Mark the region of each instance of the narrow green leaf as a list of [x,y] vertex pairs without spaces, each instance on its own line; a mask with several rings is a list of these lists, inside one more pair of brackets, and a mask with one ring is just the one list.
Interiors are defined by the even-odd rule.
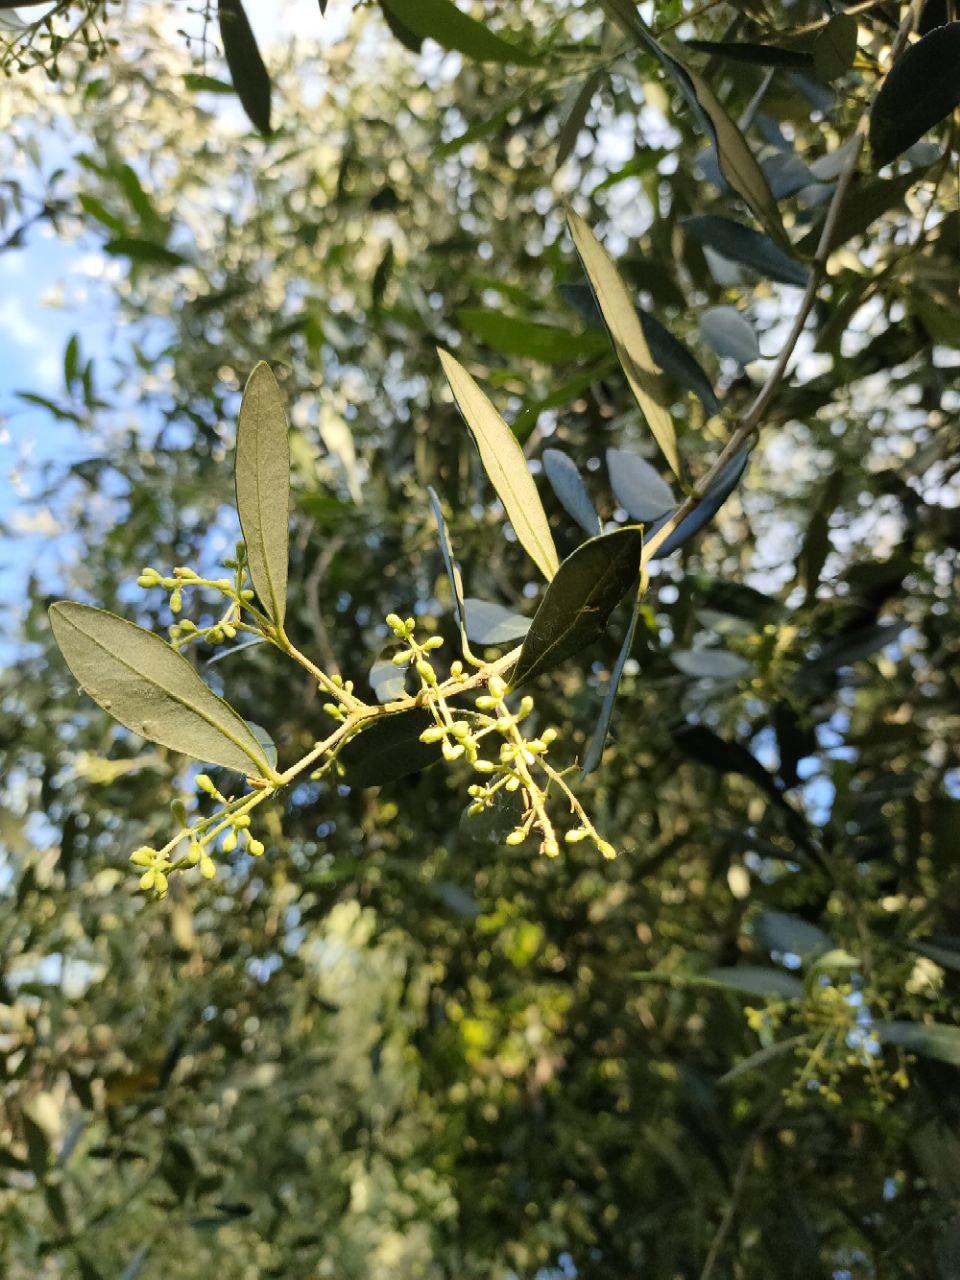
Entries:
[[665,394],[633,301],[616,267],[585,221],[570,210],[568,220],[572,236],[627,380],[656,440],[675,474],[680,477],[681,468],[673,422],[665,406]]
[[533,54],[496,36],[484,25],[465,14],[450,0],[381,0],[382,7],[398,21],[405,29],[421,39],[430,38],[446,49],[457,51],[476,61],[526,65],[535,64],[538,60]]
[[546,363],[565,363],[589,354],[595,354],[607,350],[606,340],[596,333],[577,334],[558,326],[530,321],[479,308],[462,308],[457,313],[458,322],[482,343],[503,354],[520,356]]
[[612,488],[618,502],[633,520],[646,524],[657,519],[675,505],[675,499],[672,491],[653,466],[640,456],[627,450],[608,448],[606,452],[606,462]]
[[423,37],[417,34],[404,24],[396,15],[388,0],[380,0],[380,6],[389,29],[394,36],[405,48],[417,55],[422,51]]
[[840,78],[853,66],[858,42],[858,23],[850,14],[836,13],[817,35],[812,50],[815,71],[820,78],[828,82]]
[[765,1047],[743,1059],[721,1077],[718,1083],[725,1084],[730,1083],[742,1076],[794,1051],[813,1040],[815,1033],[803,1033]]
[[779,970],[760,966],[739,966],[715,968],[708,971],[707,976],[714,981],[733,990],[747,995],[763,997],[770,996],[784,997],[788,999],[798,999],[803,996],[804,988],[802,981],[792,975]]
[[249,376],[242,399],[237,435],[235,473],[238,514],[246,546],[251,581],[264,607],[274,623],[282,630],[285,614],[288,564],[289,486],[290,458],[287,422],[281,393],[273,372],[265,362],[260,362]]
[[439,350],[440,361],[459,409],[475,441],[485,470],[502,503],[519,541],[549,582],[560,564],[545,513],[524,455],[514,435],[470,374],[447,351]]
[[526,635],[531,625],[531,620],[496,603],[470,597],[465,600],[466,628],[469,641],[481,646],[504,645],[513,643]]
[[692,39],[684,42],[686,48],[713,56],[768,67],[778,67],[794,69],[812,69],[813,59],[811,54],[797,49],[793,49],[761,43],[716,41]]
[[556,157],[556,168],[560,168],[572,153],[593,99],[605,75],[605,69],[596,69],[588,75],[577,93],[567,114],[559,134]]
[[682,220],[681,225],[685,232],[730,260],[741,264],[769,279],[785,284],[804,288],[810,278],[808,269],[787,254],[768,237],[731,219],[715,215],[699,215]]
[[541,459],[544,472],[560,503],[568,513],[591,538],[602,531],[600,521],[586,487],[573,461],[561,450],[550,448],[544,450]]
[[234,710],[205,685],[187,660],[158,636],[106,611],[63,600],[50,607],[49,614],[54,637],[66,662],[81,688],[118,722],[148,740],[201,761],[218,764],[242,773],[269,777],[272,771],[257,738]]
[[368,681],[379,703],[386,704],[395,701],[403,696],[405,692],[406,675],[404,669],[397,666],[388,658],[380,658],[373,663],[368,676]]
[[708,83],[697,73],[684,68],[692,84],[698,101],[711,126],[720,170],[727,183],[739,194],[750,209],[779,243],[788,244],[777,205],[762,169],[739,128],[716,97]]
[[894,1045],[916,1054],[960,1067],[960,1028],[943,1023],[919,1023],[904,1021],[878,1022],[873,1029],[882,1044]]
[[462,578],[459,567],[454,559],[448,530],[438,495],[432,487],[427,487],[432,510],[437,527],[442,558],[451,587],[455,616],[462,636],[467,635],[466,618],[464,604]]
[[807,962],[830,950],[833,944],[829,936],[821,929],[797,916],[777,911],[764,911],[758,916],[754,926],[754,934],[759,945],[769,951],[797,955],[802,961]]
[[600,762],[610,725],[620,683],[625,665],[631,651],[635,635],[642,601],[638,594],[622,644],[608,682],[597,723],[585,756],[580,775],[582,779],[594,770]]
[[184,265],[189,261],[184,255],[152,241],[130,236],[118,236],[106,242],[103,246],[104,252],[112,256],[125,256],[135,262],[153,265],[174,267]]
[[695,679],[732,680],[739,678],[750,670],[750,664],[737,654],[714,648],[702,648],[690,650],[673,650],[670,654],[670,660],[681,672]]
[[[718,473],[711,487],[698,504],[677,526],[666,538],[654,554],[656,559],[665,558],[683,545],[716,515],[741,479],[748,463],[752,445],[748,442],[733,456]],[[670,518],[669,514],[647,531],[647,536],[651,537]]]
[[960,22],[951,22],[934,29],[902,53],[887,75],[873,104],[870,122],[870,142],[874,165],[878,168],[892,161],[960,105],[960,76],[957,71],[960,60]]
[[[829,246],[832,251],[867,231],[874,221],[893,208],[899,205],[908,191],[927,171],[922,167],[888,179],[865,179],[854,183],[839,215]],[[795,249],[805,255],[812,255],[818,247],[823,225],[822,219],[802,237]]]
[[643,530],[628,525],[584,542],[561,564],[538,609],[526,637],[512,680],[516,686],[568,659],[600,637],[614,608],[637,580],[643,544]]
[[219,26],[226,60],[234,87],[246,114],[257,130],[266,137],[271,134],[271,82],[241,0],[218,0]]

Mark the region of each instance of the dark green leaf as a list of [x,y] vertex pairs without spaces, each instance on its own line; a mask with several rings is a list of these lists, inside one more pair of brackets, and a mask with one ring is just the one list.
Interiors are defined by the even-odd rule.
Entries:
[[812,51],[815,71],[818,77],[828,82],[840,78],[852,67],[856,55],[858,40],[858,23],[850,14],[836,13],[818,34],[814,42]]
[[528,65],[536,64],[537,58],[525,50],[496,36],[485,26],[463,13],[449,0],[381,0],[381,5],[408,31],[421,38],[433,39],[445,49],[457,51],[476,61]]
[[461,308],[457,314],[459,322],[482,343],[503,354],[520,356],[546,363],[565,363],[587,355],[593,355],[607,350],[607,342],[597,333],[576,334],[560,327],[511,317],[498,312],[476,308]]
[[946,118],[960,103],[960,76],[957,71],[960,60],[960,22],[952,22],[934,29],[919,41],[906,49],[888,73],[873,104],[870,123],[870,140],[874,164],[878,168],[893,160],[932,128]]
[[720,405],[708,376],[690,351],[651,314],[639,308],[640,322],[655,364],[676,384],[688,390],[699,398],[709,416],[720,413]]
[[380,0],[380,6],[383,12],[385,20],[389,29],[396,39],[406,48],[417,55],[422,51],[423,37],[415,33],[400,20],[387,0]]
[[149,740],[198,760],[219,764],[242,773],[269,777],[272,772],[259,742],[243,720],[202,682],[190,663],[160,637],[106,611],[70,602],[58,602],[49,609],[54,637],[70,669],[82,689],[121,724]]
[[615,448],[608,448],[606,452],[606,462],[613,492],[618,502],[633,520],[646,524],[656,520],[674,505],[675,499],[672,491],[652,465],[641,457],[629,451]]
[[[683,518],[654,553],[656,558],[664,558],[682,546],[716,515],[742,478],[750,456],[751,444],[746,444],[725,465],[717,474],[710,488],[692,512]],[[650,537],[671,517],[667,516],[647,532]]]
[[777,911],[764,911],[757,917],[754,927],[754,935],[759,945],[768,951],[798,956],[802,962],[807,962],[830,950],[833,944],[829,936],[821,929],[797,916]]
[[792,258],[768,237],[733,220],[716,215],[700,215],[682,220],[684,231],[701,243],[707,245],[726,258],[743,265],[774,281],[803,288],[808,282],[809,274],[808,269]]
[[688,723],[674,729],[673,738],[682,751],[693,759],[715,770],[723,775],[730,773],[741,775],[752,781],[766,793],[778,797],[779,791],[773,778],[764,767],[748,749],[738,742],[721,737],[705,725]]
[[364,729],[344,747],[339,757],[345,771],[344,781],[353,787],[362,788],[381,785],[422,770],[442,758],[439,744],[423,744],[419,735],[434,722],[431,714],[420,707],[378,719]]
[[549,582],[558,569],[559,561],[545,513],[524,455],[514,435],[472,377],[447,351],[439,350],[440,360],[458,407],[472,435],[485,470],[505,510],[519,541]]
[[185,256],[153,241],[127,236],[120,236],[106,242],[103,246],[104,252],[112,256],[126,256],[134,262],[152,265],[177,267],[185,264],[189,261]]
[[194,92],[210,92],[220,94],[231,94],[235,92],[232,84],[208,75],[187,72],[184,76],[184,86]]
[[875,1034],[881,1043],[902,1048],[909,1052],[960,1067],[960,1028],[943,1023],[923,1023],[903,1021],[877,1022],[874,1028]]
[[566,511],[584,530],[589,537],[601,533],[601,525],[592,501],[578,470],[572,460],[561,450],[550,448],[544,450],[541,458],[544,472],[559,501]]
[[720,1083],[725,1084],[732,1082],[741,1076],[768,1064],[768,1063],[795,1051],[812,1040],[812,1034],[807,1033],[788,1038],[763,1048],[743,1059],[720,1078]]
[[454,559],[448,530],[438,495],[432,487],[428,487],[428,493],[437,529],[443,563],[450,582],[456,620],[462,636],[467,634],[466,618],[464,606],[462,579],[459,567]]
[[219,25],[225,56],[233,84],[245,112],[256,129],[266,137],[271,133],[271,82],[241,0],[218,0]]
[[608,682],[597,723],[585,756],[581,771],[581,778],[585,777],[595,769],[600,762],[612,718],[620,681],[633,644],[642,600],[639,595],[632,610],[626,633]]
[[44,1130],[31,1116],[24,1114],[22,1118],[23,1130],[27,1148],[27,1157],[31,1168],[38,1180],[44,1179],[48,1170],[51,1152],[48,1137]]
[[801,980],[780,970],[756,966],[745,965],[709,970],[706,976],[722,985],[751,996],[798,999],[803,996],[804,988]]
[[572,152],[585,121],[587,112],[596,93],[605,76],[604,69],[598,69],[589,74],[577,93],[561,128],[557,146],[556,165],[559,169]]
[[684,42],[686,48],[718,57],[769,67],[781,67],[797,69],[811,69],[813,65],[812,55],[804,51],[759,43],[716,41],[693,39]]
[[280,389],[269,365],[260,361],[248,378],[241,405],[237,435],[235,472],[237,507],[246,548],[251,581],[264,608],[274,623],[282,630],[285,616],[288,566],[289,486],[290,459],[287,421]]
[[516,686],[566,660],[600,637],[613,610],[637,579],[643,544],[642,531],[634,527],[624,527],[588,540],[561,564],[538,609],[524,643],[512,680]]
[[[841,209],[830,243],[830,251],[835,250],[850,240],[866,232],[875,220],[901,203],[906,194],[925,172],[925,167],[887,179],[864,179],[854,183]],[[797,251],[806,255],[813,255],[818,247],[823,225],[822,220],[803,236],[796,246]]]
[[734,360],[742,366],[760,358],[760,351],[755,331],[749,321],[733,306],[723,305],[709,308],[701,315],[699,323],[701,335],[720,357]]

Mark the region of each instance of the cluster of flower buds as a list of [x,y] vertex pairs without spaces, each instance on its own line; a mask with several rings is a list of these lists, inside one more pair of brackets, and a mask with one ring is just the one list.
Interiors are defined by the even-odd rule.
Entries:
[[[169,609],[177,620],[169,628],[170,641],[177,648],[198,639],[213,645],[235,639],[239,629],[245,629],[241,618],[243,608],[251,609],[256,594],[246,583],[246,565],[241,543],[236,558],[227,561],[227,565],[235,570],[234,578],[206,579],[188,566],[176,566],[170,576],[164,576],[156,569],[148,566],[143,569],[137,580],[138,585],[145,589],[160,588],[169,593]],[[210,626],[201,628],[189,619],[179,619],[183,606],[183,593],[186,588],[199,588],[219,593],[227,600],[228,604],[223,616]]]
[[[561,775],[544,758],[558,734],[552,727],[533,737],[527,737],[520,727],[535,710],[531,696],[523,696],[514,712],[508,707],[508,686],[495,672],[488,678],[486,691],[476,698],[476,711],[465,714],[451,706],[429,656],[443,645],[441,637],[431,637],[420,643],[415,634],[415,621],[390,614],[386,622],[403,646],[392,659],[397,666],[412,666],[421,684],[421,704],[429,710],[434,722],[419,735],[424,743],[440,743],[444,759],[451,762],[462,759],[485,779],[469,788],[471,803],[467,812],[477,816],[493,803],[501,790],[507,793],[519,792],[524,802],[520,824],[505,838],[511,847],[523,843],[535,831],[539,833],[542,853],[557,857],[560,842],[546,807],[552,787],[563,793],[579,822],[563,837],[569,844],[590,838],[604,857],[615,857],[615,848],[600,837]],[[496,760],[481,755],[481,740],[490,735],[501,739]],[[466,677],[459,661],[451,669],[452,696]]]
[[[348,713],[346,708],[343,704],[330,701],[323,704],[323,711],[337,722],[346,719]],[[346,680],[338,673],[329,677],[331,684],[348,695],[352,695],[354,690],[354,681]],[[321,691],[324,691],[324,686],[320,685]]]
[[[229,799],[222,794],[208,775],[201,773],[195,779],[198,790],[216,801],[220,807],[213,815],[190,824],[183,801],[175,800],[171,807],[179,828],[176,835],[160,850],[145,846],[138,848],[129,858],[135,866],[143,869],[139,883],[143,891],[153,891],[160,899],[167,895],[169,873],[196,867],[203,878],[212,880],[218,872],[213,854],[218,844],[220,853],[229,854],[240,848],[253,857],[260,857],[265,851],[264,843],[252,836],[249,810],[269,792],[261,792],[239,800]],[[186,841],[186,854],[176,856],[176,851]]]

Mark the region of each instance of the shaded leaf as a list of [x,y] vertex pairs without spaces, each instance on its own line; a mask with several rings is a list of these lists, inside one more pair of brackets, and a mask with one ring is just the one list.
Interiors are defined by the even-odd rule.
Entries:
[[271,82],[241,0],[218,0],[218,18],[224,53],[234,87],[246,114],[257,130],[266,137],[271,133]]
[[549,582],[557,571],[559,560],[543,507],[523,453],[514,435],[470,374],[447,351],[439,350],[439,357],[459,409],[475,441],[485,470],[505,510],[519,541]]
[[804,288],[809,278],[808,269],[792,258],[768,237],[733,220],[716,215],[700,215],[684,219],[681,224],[685,232],[703,244],[709,246],[728,259],[741,264],[772,280]]
[[[863,179],[853,184],[842,207],[830,241],[830,249],[834,250],[853,238],[866,232],[875,220],[902,202],[907,192],[922,176],[926,169],[921,167],[888,179]],[[813,255],[818,247],[823,225],[822,219],[800,239],[796,246],[797,251],[806,255]]]
[[707,976],[714,981],[733,990],[749,995],[762,997],[771,996],[797,1000],[803,996],[804,988],[801,980],[780,970],[758,966],[743,965],[744,966],[714,968],[707,972]]
[[564,363],[589,354],[596,354],[607,350],[607,344],[601,336],[595,333],[577,334],[560,327],[504,315],[498,312],[477,308],[462,308],[456,313],[460,323],[484,344],[503,354],[520,356],[548,363]]
[[255,722],[247,720],[246,723],[261,749],[264,757],[275,770],[278,760],[278,751],[275,743],[268,731],[260,725]]
[[754,935],[759,945],[768,951],[798,956],[802,962],[807,962],[832,949],[833,944],[830,938],[823,930],[795,915],[776,911],[763,911],[757,918],[754,925]]
[[454,559],[448,530],[438,495],[432,487],[428,487],[428,494],[437,528],[442,558],[451,587],[455,615],[461,635],[467,634],[461,573]]
[[873,1029],[881,1043],[902,1048],[909,1052],[960,1067],[960,1028],[943,1023],[921,1023],[905,1021],[877,1022]]
[[404,669],[397,666],[389,659],[378,659],[371,667],[368,677],[368,681],[379,703],[384,704],[392,702],[402,697],[405,692],[406,675]]
[[577,93],[565,118],[559,134],[556,157],[556,167],[560,168],[572,152],[583,126],[593,98],[604,78],[605,73],[604,69],[596,69],[588,75]]
[[701,315],[699,322],[701,335],[720,357],[734,360],[741,365],[747,365],[761,356],[755,331],[749,321],[732,306],[722,305],[709,308]]
[[449,0],[381,0],[382,7],[406,29],[421,38],[431,38],[446,49],[457,51],[476,61],[528,65],[536,63],[537,58],[525,50],[496,36],[485,26],[462,12]]
[[624,527],[588,540],[564,560],[550,585],[533,619],[512,678],[514,684],[518,685],[566,660],[601,636],[612,611],[637,579],[643,544],[642,531],[634,527]]
[[612,717],[621,678],[632,648],[641,606],[641,596],[638,594],[623,641],[608,682],[597,723],[585,756],[581,771],[581,779],[585,777],[597,767],[601,760]]
[[960,76],[957,71],[960,60],[960,22],[952,22],[935,28],[901,54],[887,75],[872,105],[869,135],[874,165],[879,168],[893,160],[932,128],[946,118],[960,103]]
[[285,616],[288,566],[290,453],[286,416],[279,386],[269,365],[261,361],[249,376],[242,399],[237,434],[235,471],[237,507],[246,548],[251,581],[264,608],[273,622],[282,630]]
[[730,680],[737,679],[750,670],[750,664],[738,654],[714,648],[701,648],[692,650],[675,650],[670,653],[670,661],[684,674],[699,679],[708,679]]
[[640,322],[655,364],[676,384],[688,390],[698,397],[707,413],[711,416],[720,413],[720,405],[708,376],[689,349],[648,312],[639,309]]
[[269,776],[272,772],[259,741],[235,711],[205,685],[187,660],[158,636],[106,611],[66,601],[52,605],[49,612],[54,636],[68,666],[82,689],[117,721],[148,740],[202,761],[214,763],[245,774]]
[[686,48],[714,56],[766,67],[781,67],[797,69],[813,69],[813,58],[811,54],[802,50],[786,48],[763,43],[719,41],[693,39],[683,42]]
[[466,631],[469,641],[482,646],[508,644],[523,638],[530,628],[531,620],[496,603],[469,597],[465,601]]
[[[707,492],[695,508],[683,518],[657,549],[654,558],[664,558],[682,546],[715,516],[738,484],[746,468],[752,446],[748,442],[719,471]],[[647,532],[649,538],[671,517],[667,516]]]
[[559,449],[549,448],[543,451],[541,458],[544,472],[559,501],[567,512],[590,537],[601,532],[601,524],[589,494],[577,468],[568,455]]
[[632,299],[614,264],[585,221],[573,212],[568,210],[568,221],[575,245],[592,288],[626,378],[656,440],[675,474],[680,475],[681,470],[673,422],[664,404],[664,392]]
[[617,501],[627,512],[633,520],[644,523],[652,522],[669,510],[675,501],[672,490],[662,479],[657,471],[643,458],[629,451],[615,448],[607,448],[606,461],[612,488]]
[[723,775],[730,773],[741,775],[752,781],[766,793],[779,798],[779,790],[771,775],[748,749],[738,742],[723,738],[705,725],[688,723],[674,728],[672,736],[682,751],[693,759],[712,768]]
[[732,1068],[720,1077],[719,1083],[724,1084],[731,1083],[739,1077],[768,1064],[768,1063],[793,1052],[813,1039],[812,1034],[808,1033],[791,1037],[763,1048],[743,1059]]
[[419,35],[403,23],[394,11],[388,0],[380,0],[380,6],[389,29],[396,39],[406,48],[417,55],[421,52],[423,43],[423,36]]
[[858,40],[858,23],[850,14],[838,13],[833,15],[815,39],[812,50],[815,71],[818,77],[828,82],[840,78],[852,67],[856,55]]
[[174,267],[186,264],[188,260],[185,256],[153,241],[130,236],[118,236],[106,242],[103,246],[103,251],[109,255],[127,257],[135,262],[153,265]]
[[352,787],[362,788],[381,785],[422,770],[442,758],[439,744],[425,744],[420,741],[420,734],[434,722],[429,712],[419,707],[376,720],[343,747],[339,758],[345,769],[345,781]]

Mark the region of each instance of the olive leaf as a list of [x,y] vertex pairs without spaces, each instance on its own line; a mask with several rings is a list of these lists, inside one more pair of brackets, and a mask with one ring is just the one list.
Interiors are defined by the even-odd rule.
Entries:
[[601,711],[581,769],[581,779],[585,778],[600,763],[614,708],[620,682],[626,662],[632,648],[641,606],[641,596],[638,594],[624,638],[610,677],[601,707]]
[[416,37],[433,39],[445,49],[457,51],[476,61],[528,65],[537,62],[536,57],[527,51],[498,37],[485,26],[461,11],[451,0],[381,0],[381,4],[388,16],[393,18]]
[[573,212],[568,210],[568,221],[573,239],[626,378],[655,438],[674,473],[679,477],[681,468],[673,422],[664,404],[665,396],[657,367],[652,357],[633,301],[616,267],[585,221]]
[[745,266],[767,278],[785,284],[803,288],[810,277],[808,269],[788,255],[770,238],[738,222],[721,216],[706,214],[682,219],[681,225],[685,233],[719,253],[729,260]]
[[543,451],[541,460],[545,474],[560,503],[571,517],[580,525],[590,537],[601,532],[601,524],[589,494],[577,468],[567,454],[555,448],[548,448]]
[[[710,487],[693,510],[684,517],[656,550],[655,559],[664,558],[680,547],[713,518],[736,487],[742,477],[748,462],[752,446],[749,441],[719,470]],[[648,529],[648,537],[657,532],[672,516],[668,515]]]
[[519,541],[549,582],[559,567],[559,560],[545,512],[522,450],[513,434],[474,379],[452,355],[441,349],[438,354],[458,407],[475,441],[485,470],[502,503]]
[[432,487],[428,487],[428,494],[437,529],[442,558],[451,588],[455,615],[461,636],[465,636],[467,632],[462,579],[459,567],[454,559],[448,530],[438,495]]
[[633,520],[645,523],[658,519],[675,504],[674,494],[653,466],[643,458],[629,451],[615,448],[608,448],[606,452],[607,468],[614,494],[618,502]]
[[904,1021],[877,1022],[874,1029],[877,1037],[882,1044],[899,1046],[909,1052],[960,1067],[960,1028],[949,1024],[937,1023],[923,1023]]
[[728,114],[707,82],[696,72],[683,68],[690,81],[701,109],[708,121],[713,137],[720,172],[731,188],[739,195],[779,244],[789,245],[782,223],[777,205],[764,172],[737,125]]
[[435,722],[429,712],[420,707],[377,719],[346,744],[339,756],[345,770],[345,780],[350,786],[360,788],[384,784],[424,769],[441,758],[441,748],[437,743],[424,744],[419,735]]
[[201,761],[213,763],[246,774],[271,777],[274,772],[256,735],[240,716],[207,686],[184,657],[156,635],[105,610],[63,600],[51,606],[49,614],[54,637],[67,664],[82,690],[121,724],[146,739]]
[[287,422],[279,386],[269,365],[261,361],[250,374],[242,398],[237,436],[235,473],[237,506],[246,548],[251,581],[263,605],[273,622],[282,629],[285,615],[288,561],[289,484],[290,458]]
[[224,53],[234,87],[245,112],[258,131],[267,137],[271,132],[271,82],[241,0],[218,0],[218,18]]
[[466,630],[469,642],[484,646],[510,644],[524,637],[529,629],[531,620],[496,603],[468,596],[465,601]]
[[584,542],[560,566],[533,619],[512,677],[513,684],[518,685],[551,668],[577,653],[602,635],[611,612],[638,578],[643,542],[642,530],[634,526],[626,526]]
[[960,22],[951,22],[935,28],[905,51],[896,61],[886,77],[874,102],[871,112],[869,136],[874,166],[879,168],[893,160],[960,105],[960,76],[956,73],[960,57]]

